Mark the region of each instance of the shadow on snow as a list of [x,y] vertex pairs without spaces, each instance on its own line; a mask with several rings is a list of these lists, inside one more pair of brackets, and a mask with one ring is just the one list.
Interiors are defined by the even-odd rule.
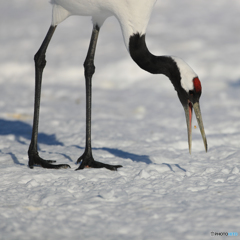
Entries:
[[[20,139],[23,138],[24,138],[28,140],[32,140],[31,139],[32,126],[24,122],[18,120],[12,121],[8,120],[0,119],[0,135],[13,135],[15,136],[15,140],[19,143],[26,145],[26,143],[25,142]],[[57,140],[55,134],[51,134],[39,133],[38,136],[38,143],[43,143],[49,145],[59,145],[63,146],[63,143]]]
[[[116,157],[119,157],[125,159],[131,159],[133,161],[139,162],[143,162],[147,164],[151,164],[152,162],[149,158],[149,156],[145,155],[139,155],[127,152],[118,149],[112,148],[108,148],[105,147],[101,148],[92,148],[93,151],[101,150],[106,151],[110,153]],[[84,150],[84,148],[76,145],[73,146]]]
[[231,82],[230,81],[229,86],[233,88],[239,88],[240,86],[240,79],[235,80],[237,81]]
[[[174,172],[175,172],[172,167],[171,164],[165,163],[161,163],[164,165],[168,166],[171,171]],[[179,169],[185,172],[186,172],[186,169],[183,168],[178,165],[180,164],[172,164],[175,166]]]
[[105,147],[100,149],[103,150],[107,151],[117,157],[123,158],[126,159],[131,159],[133,161],[141,162],[145,162],[147,164],[153,163],[152,162],[149,158],[149,156],[145,155],[139,155],[131,153],[126,152],[118,149],[106,148]]
[[[18,120],[12,121],[8,120],[0,119],[0,135],[4,136],[9,135],[14,135],[16,141],[19,143],[26,145],[27,143],[20,139],[22,138],[26,139],[30,141],[31,139],[32,126],[29,124]],[[125,159],[130,159],[133,161],[140,162],[144,162],[147,164],[153,163],[152,162],[147,155],[139,155],[123,151],[118,149],[109,148],[103,147],[105,148],[93,148],[93,152],[95,150],[103,150],[108,152],[117,157],[119,157]],[[56,138],[55,134],[51,134],[39,133],[38,136],[38,143],[41,143],[49,145],[58,145],[63,146],[64,144],[56,139]],[[25,164],[20,163],[14,153],[9,152],[8,154],[12,157],[13,161],[16,164],[23,165]],[[60,154],[62,155],[70,161],[72,161],[71,158],[64,154]],[[75,147],[85,150],[83,149],[85,148],[74,145]]]
[[[0,135],[14,135],[17,142],[26,145],[26,143],[20,138],[24,138],[30,141],[31,139],[32,126],[24,122],[18,120],[12,121],[8,120],[0,119]],[[133,161],[139,162],[143,162],[147,164],[152,164],[152,162],[149,157],[150,156],[144,155],[140,155],[128,152],[114,148],[110,148],[105,147],[101,148],[93,148],[93,151],[101,150],[106,151],[115,156],[121,158],[126,159],[130,159]],[[64,144],[56,139],[55,133],[51,135],[43,133],[39,133],[38,136],[38,143],[41,143],[49,145],[58,145],[63,146]],[[19,162],[15,154],[11,152],[7,153],[5,153],[10,155],[13,160],[14,163],[17,164],[22,165],[26,165]],[[71,162],[73,162],[71,158],[65,154],[59,153],[61,155],[67,159]],[[171,169],[169,170],[173,171],[171,165],[166,163],[162,163],[162,164],[166,165]],[[182,168],[177,164],[174,165],[183,171],[187,171],[186,170]],[[83,150],[84,150],[84,148],[76,145],[74,145],[74,146]]]

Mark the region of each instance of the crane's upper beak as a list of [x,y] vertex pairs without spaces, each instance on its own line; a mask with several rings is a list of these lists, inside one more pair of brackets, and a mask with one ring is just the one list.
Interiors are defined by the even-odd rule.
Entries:
[[189,100],[188,103],[188,104],[184,106],[184,109],[186,118],[188,135],[189,151],[190,155],[191,154],[192,142],[192,106],[194,109],[195,113],[199,127],[202,137],[206,152],[207,152],[207,140],[205,134],[204,128],[202,120],[202,116],[201,114],[199,102],[196,102],[192,104]]

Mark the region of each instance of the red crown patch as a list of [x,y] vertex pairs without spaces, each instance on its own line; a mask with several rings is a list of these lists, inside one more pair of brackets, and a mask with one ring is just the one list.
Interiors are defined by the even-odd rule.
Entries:
[[198,77],[197,77],[193,79],[194,88],[196,92],[201,92],[202,89],[201,84],[201,83]]

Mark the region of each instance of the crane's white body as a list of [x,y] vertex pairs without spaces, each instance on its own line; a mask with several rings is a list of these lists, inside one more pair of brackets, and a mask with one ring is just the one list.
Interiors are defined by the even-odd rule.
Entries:
[[146,30],[151,14],[153,8],[156,0],[51,0],[53,7],[52,25],[54,26],[60,23],[68,17],[72,15],[92,16],[93,24],[97,24],[100,28],[104,22],[107,18],[111,16],[115,16],[119,22],[121,27],[126,47],[128,48],[129,38],[132,34],[136,33],[145,34]]
[[[121,27],[124,40],[127,49],[129,50],[129,38],[133,35],[137,33],[141,35],[145,34],[148,23],[154,6],[157,0],[51,0],[53,7],[52,21],[52,25],[55,26],[62,22],[68,17],[72,15],[88,16],[92,17],[93,24],[97,24],[100,28],[104,22],[107,18],[111,16],[115,16],[119,22]],[[172,57],[175,62],[176,62],[178,67],[181,74],[181,85],[187,92],[193,89],[193,84],[192,79],[197,76],[195,72],[182,60],[176,57]]]

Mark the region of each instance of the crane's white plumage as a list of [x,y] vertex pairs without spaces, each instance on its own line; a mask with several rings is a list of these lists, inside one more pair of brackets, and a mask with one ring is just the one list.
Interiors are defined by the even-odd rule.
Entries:
[[[134,34],[138,33],[141,35],[145,34],[152,10],[156,1],[157,0],[89,0],[50,0],[53,5],[52,25],[55,26],[62,22],[68,17],[72,15],[92,16],[93,24],[97,24],[100,28],[104,22],[107,18],[111,16],[115,16],[119,22],[121,27],[124,40],[126,46],[129,51],[129,38]],[[176,57],[172,57],[177,64],[181,75],[181,85],[186,91],[193,90],[193,79],[197,76],[191,68],[182,60]]]
[[186,92],[190,92],[189,91],[194,89],[193,79],[197,77],[197,75],[187,63],[181,59],[177,57],[173,57],[172,55],[172,59],[176,62],[179,69],[180,74],[181,78],[181,85],[183,89],[185,89]]
[[69,16],[71,15],[92,16],[93,23],[101,27],[104,22],[107,18],[111,16],[115,16],[119,22],[121,27],[124,39],[125,44],[128,50],[129,38],[131,35],[136,33],[145,34],[152,10],[156,1],[157,0],[51,0],[53,7],[52,25],[55,26],[59,24]]

